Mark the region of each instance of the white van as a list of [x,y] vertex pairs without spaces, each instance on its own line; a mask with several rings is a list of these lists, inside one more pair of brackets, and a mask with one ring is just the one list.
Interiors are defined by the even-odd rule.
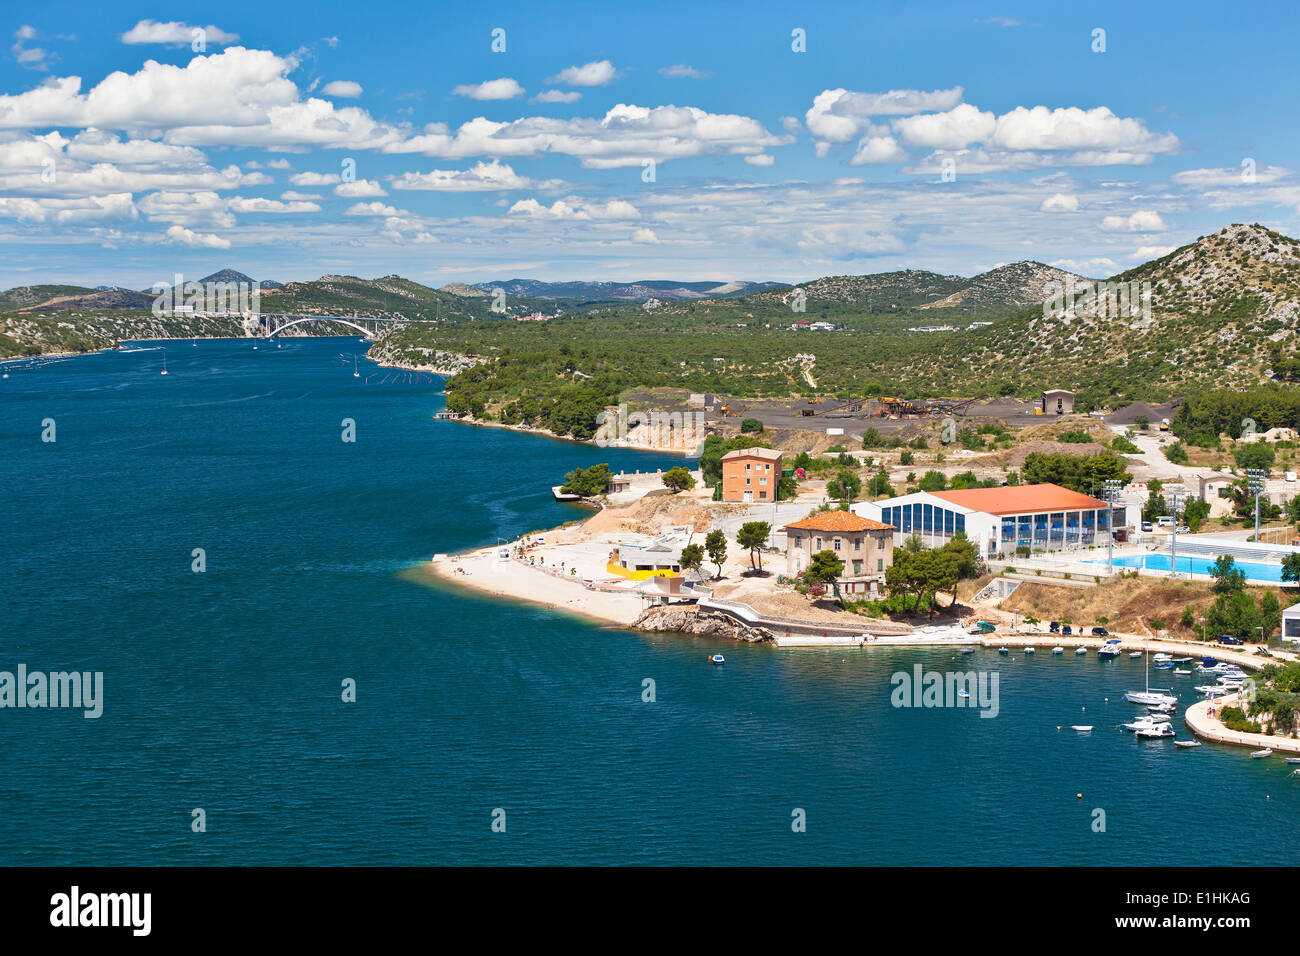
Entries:
[[1157,527],[1172,528],[1174,525],[1174,517],[1165,515],[1167,516],[1158,516],[1156,520]]

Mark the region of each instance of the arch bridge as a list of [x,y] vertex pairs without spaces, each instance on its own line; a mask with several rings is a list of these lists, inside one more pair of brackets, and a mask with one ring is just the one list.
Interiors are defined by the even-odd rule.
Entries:
[[407,324],[410,320],[403,318],[382,318],[353,315],[348,316],[273,313],[259,313],[257,319],[263,337],[269,339],[295,326],[311,322],[332,322],[351,327],[371,339],[376,339],[382,330],[399,325]]

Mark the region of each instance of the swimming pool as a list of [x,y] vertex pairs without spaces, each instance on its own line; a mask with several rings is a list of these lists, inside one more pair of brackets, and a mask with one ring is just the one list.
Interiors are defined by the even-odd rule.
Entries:
[[[1117,557],[1113,560],[1116,566],[1163,572],[1170,572],[1171,557],[1169,554],[1158,553],[1154,554]],[[1272,583],[1282,583],[1280,564],[1255,563],[1236,561],[1235,568],[1240,569],[1248,580]],[[1178,555],[1176,572],[1209,575],[1215,562],[1214,558],[1196,556]],[[1089,561],[1090,564],[1105,564],[1105,561]]]

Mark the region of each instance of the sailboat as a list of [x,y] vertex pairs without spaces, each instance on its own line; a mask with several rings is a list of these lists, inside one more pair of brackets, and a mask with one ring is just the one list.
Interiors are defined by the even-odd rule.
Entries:
[[1130,691],[1125,693],[1125,699],[1129,702],[1148,706],[1168,704],[1172,706],[1177,704],[1177,698],[1164,691],[1158,689],[1153,691],[1150,687],[1149,682],[1150,656],[1145,660],[1146,686],[1145,691]]

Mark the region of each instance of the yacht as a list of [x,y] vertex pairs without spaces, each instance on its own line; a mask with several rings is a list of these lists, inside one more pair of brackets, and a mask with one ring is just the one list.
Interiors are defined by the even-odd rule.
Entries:
[[1166,691],[1158,689],[1153,690],[1149,684],[1150,659],[1148,659],[1146,669],[1146,685],[1144,691],[1130,691],[1125,693],[1125,699],[1132,703],[1144,705],[1165,705],[1176,706],[1177,698]]
[[1171,720],[1167,715],[1145,714],[1137,717],[1134,721],[1120,725],[1126,730],[1134,732],[1144,729],[1149,729],[1160,726],[1171,726]]

